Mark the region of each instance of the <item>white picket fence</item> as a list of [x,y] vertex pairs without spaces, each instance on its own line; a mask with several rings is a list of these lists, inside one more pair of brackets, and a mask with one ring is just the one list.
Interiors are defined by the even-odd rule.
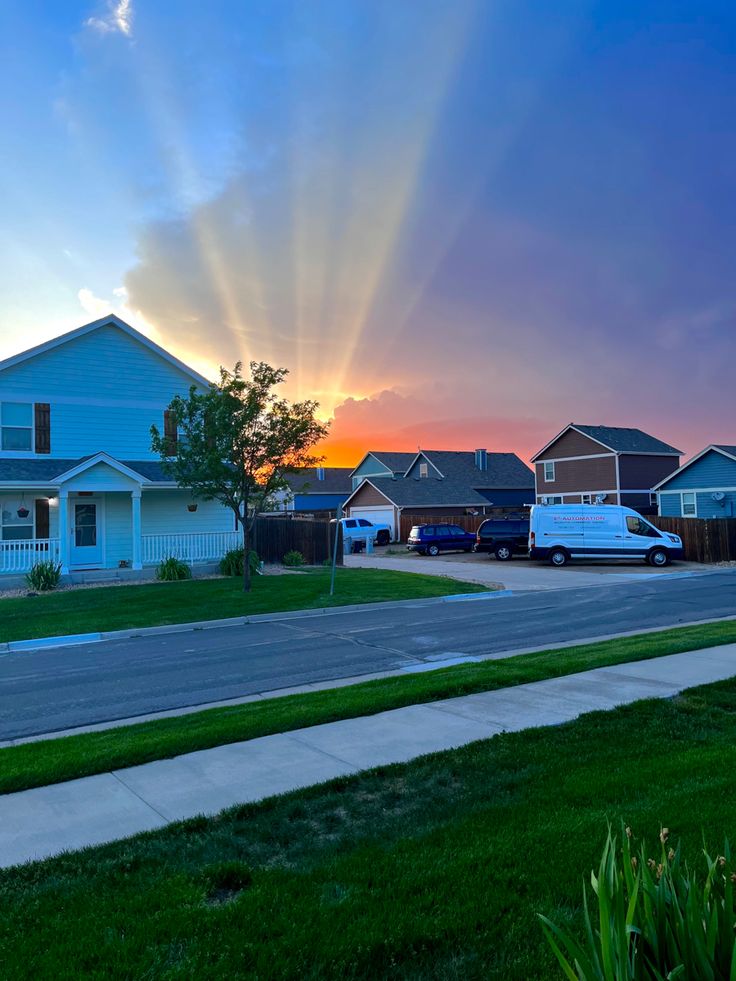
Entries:
[[142,536],[142,560],[144,565],[156,564],[170,557],[174,557],[188,563],[215,561],[221,559],[226,552],[242,545],[242,537],[238,531],[228,532],[192,533],[147,535]]
[[0,573],[21,573],[28,572],[36,563],[49,560],[58,563],[60,559],[60,544],[59,539],[25,539],[27,540],[0,541]]

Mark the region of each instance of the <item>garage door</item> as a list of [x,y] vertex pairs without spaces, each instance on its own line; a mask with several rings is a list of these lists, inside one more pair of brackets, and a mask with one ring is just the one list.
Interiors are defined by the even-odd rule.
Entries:
[[395,515],[393,506],[376,506],[372,507],[349,507],[350,517],[364,518],[374,523],[388,525],[391,529],[391,533],[392,541],[396,539]]

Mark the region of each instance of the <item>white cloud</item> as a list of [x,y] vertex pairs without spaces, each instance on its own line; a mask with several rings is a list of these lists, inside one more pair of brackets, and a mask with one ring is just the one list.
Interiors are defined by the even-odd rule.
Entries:
[[99,297],[89,288],[84,287],[79,290],[77,296],[82,309],[91,317],[96,320],[112,313],[157,341],[160,341],[159,333],[156,329],[143,315],[140,311],[133,308],[129,305],[127,288],[123,287],[118,287],[112,290],[113,299]]
[[90,17],[85,21],[85,25],[101,34],[106,34],[118,31],[127,37],[132,37],[133,4],[131,0],[109,0],[106,14],[100,17]]

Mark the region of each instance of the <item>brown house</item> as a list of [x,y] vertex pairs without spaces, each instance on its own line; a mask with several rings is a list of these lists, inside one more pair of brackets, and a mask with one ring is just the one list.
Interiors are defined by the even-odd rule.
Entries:
[[649,510],[653,504],[652,488],[679,467],[681,451],[638,429],[571,424],[567,426],[532,458],[535,470],[536,502],[549,504],[592,503],[620,504],[640,510]]

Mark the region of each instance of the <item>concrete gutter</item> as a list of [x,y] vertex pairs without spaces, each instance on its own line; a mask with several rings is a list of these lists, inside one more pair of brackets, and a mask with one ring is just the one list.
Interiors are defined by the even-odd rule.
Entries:
[[347,605],[331,608],[320,608],[280,612],[147,627],[128,628],[114,631],[106,631],[54,636],[0,643],[0,653],[23,652],[50,648],[86,645],[105,641],[127,639],[156,635],[163,635],[227,627],[235,627],[258,623],[285,621],[296,619],[404,608],[418,608],[453,602],[472,602],[503,598],[514,595],[512,590],[497,590],[481,593],[453,594],[439,597]]

